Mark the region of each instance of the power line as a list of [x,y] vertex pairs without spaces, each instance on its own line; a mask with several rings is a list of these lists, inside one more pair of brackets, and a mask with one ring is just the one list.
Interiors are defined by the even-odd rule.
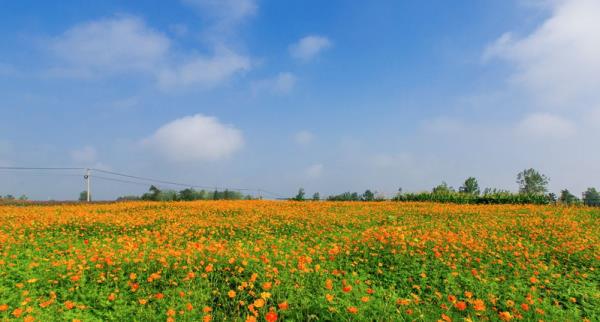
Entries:
[[95,176],[92,177],[95,179],[101,179],[101,180],[117,182],[123,183],[134,184],[138,185],[147,186],[147,184],[145,183],[118,179],[100,176],[95,175]]
[[[146,186],[150,183],[156,183],[191,188],[223,190],[244,191],[255,191],[262,195],[262,193],[280,198],[288,198],[281,194],[258,188],[230,188],[214,186],[192,184],[165,180],[146,177],[138,176],[112,171],[94,168],[74,167],[33,167],[11,166],[0,166],[0,170],[12,170],[21,171],[34,170],[57,171],[71,171],[75,170],[82,171],[91,171],[103,173],[109,175],[116,176],[143,181],[145,182],[134,181],[94,175],[93,178],[97,178],[101,180]],[[78,174],[58,173],[44,173],[30,174],[32,173],[26,175],[53,176],[65,176],[76,177],[83,176]],[[90,179],[86,172],[84,179],[88,180]],[[0,174],[9,175],[14,173],[4,173],[0,172]]]

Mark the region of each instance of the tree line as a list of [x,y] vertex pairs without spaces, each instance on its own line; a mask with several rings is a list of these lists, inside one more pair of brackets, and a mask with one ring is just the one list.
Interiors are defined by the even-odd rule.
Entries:
[[183,201],[206,200],[240,200],[244,199],[246,200],[253,199],[252,195],[245,195],[238,191],[226,189],[221,191],[217,189],[212,191],[206,190],[196,190],[192,188],[187,188],[180,191],[170,190],[162,190],[152,184],[147,192],[140,196],[130,195],[117,198],[117,201],[137,200],[154,201]]
[[[427,191],[415,193],[404,193],[401,188],[390,200],[397,201],[423,201],[474,204],[545,204],[558,203],[570,205],[582,204],[590,206],[600,206],[600,193],[596,188],[590,187],[583,194],[581,199],[572,194],[568,189],[562,189],[559,196],[548,191],[548,184],[550,180],[547,176],[531,168],[522,171],[517,174],[516,182],[519,186],[518,194],[506,190],[491,188],[480,189],[477,179],[473,177],[468,177],[457,190],[450,186],[445,182],[433,187],[431,191]],[[327,201],[384,201],[387,197],[367,189],[364,193],[360,194],[356,192],[347,192],[327,197]],[[312,198],[308,199],[303,188],[300,188],[297,195],[290,200],[302,201],[307,200],[319,201],[320,197],[319,193],[315,193]]]

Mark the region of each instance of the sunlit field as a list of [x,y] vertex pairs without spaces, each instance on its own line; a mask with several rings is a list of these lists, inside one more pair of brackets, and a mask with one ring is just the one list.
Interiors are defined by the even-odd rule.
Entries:
[[364,203],[240,201],[204,201],[185,203],[151,203],[137,202],[108,204],[0,206],[0,320],[161,321],[229,320],[234,321],[346,321],[353,320],[408,321],[418,320],[469,321],[523,320],[566,321],[600,321],[600,224],[600,210],[591,208],[570,208],[554,206],[480,206],[422,203]]

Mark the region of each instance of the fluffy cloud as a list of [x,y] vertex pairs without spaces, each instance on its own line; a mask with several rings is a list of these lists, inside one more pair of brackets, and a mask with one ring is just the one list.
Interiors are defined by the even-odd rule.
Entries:
[[303,130],[298,132],[294,135],[294,139],[297,144],[302,145],[307,145],[311,143],[314,139],[315,137],[313,133],[309,131],[305,130]]
[[264,91],[269,92],[275,94],[289,94],[293,89],[296,83],[297,78],[294,74],[287,72],[282,72],[274,77],[261,80],[255,82],[252,86],[252,90],[255,95],[259,93]]
[[199,56],[171,69],[164,69],[159,75],[159,83],[162,88],[166,89],[184,86],[197,85],[206,88],[211,88],[223,82],[238,72],[249,70],[251,66],[250,59],[227,49],[221,49],[217,54],[211,57],[205,57]]
[[316,179],[322,175],[324,166],[321,164],[315,164],[313,165],[312,165],[305,170],[305,174],[310,178]]
[[600,84],[600,36],[600,0],[564,0],[562,1],[544,1],[543,4],[551,8],[551,16],[530,34],[523,37],[518,37],[511,33],[504,34],[486,50],[485,59],[500,58],[514,64],[516,71],[512,78],[513,83],[525,90],[544,107],[577,109],[600,105],[600,92],[597,88]]
[[221,123],[217,118],[197,114],[195,115],[181,118],[173,121],[162,126],[151,136],[142,141],[143,145],[152,149],[159,153],[171,161],[182,162],[205,161],[213,161],[223,159],[231,156],[243,146],[244,141],[241,131],[231,125]]
[[156,67],[164,64],[170,49],[171,43],[167,36],[150,28],[140,18],[129,16],[117,17],[84,23],[73,27],[51,42],[50,47],[53,53],[62,60],[77,74],[90,76],[100,74],[133,71],[143,71],[150,72]]
[[212,87],[225,81],[236,74],[250,68],[250,59],[226,48],[215,48],[213,55],[202,55],[195,53],[178,52],[173,49],[172,40],[166,35],[147,26],[142,19],[131,16],[117,16],[115,17],[79,24],[51,40],[49,45],[51,52],[60,60],[59,67],[52,70],[51,74],[57,76],[92,78],[123,74],[137,75],[141,73],[153,77],[162,88],[171,88],[185,86]]
[[544,113],[537,113],[528,116],[519,123],[517,127],[517,134],[528,137],[541,138],[562,138],[569,137],[575,134],[575,125],[570,121],[556,115]]
[[307,61],[311,60],[317,56],[323,51],[331,47],[332,45],[331,41],[327,37],[315,35],[310,35],[300,39],[297,43],[291,45],[289,49],[291,56],[295,58],[303,61]]

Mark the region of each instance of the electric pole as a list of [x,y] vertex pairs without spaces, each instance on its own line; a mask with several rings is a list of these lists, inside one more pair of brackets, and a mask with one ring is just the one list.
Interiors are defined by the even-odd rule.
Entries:
[[86,168],[86,173],[84,176],[84,177],[86,181],[86,195],[87,202],[90,202],[91,200],[91,182],[90,169],[88,168]]

